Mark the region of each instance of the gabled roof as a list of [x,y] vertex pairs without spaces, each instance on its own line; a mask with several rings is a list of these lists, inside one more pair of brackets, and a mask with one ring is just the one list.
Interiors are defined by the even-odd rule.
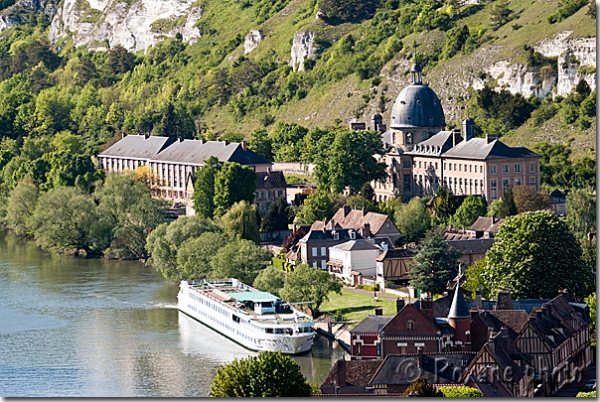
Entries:
[[429,384],[450,383],[458,383],[460,380],[460,375],[476,355],[475,352],[457,352],[453,353],[441,353],[423,354],[422,368],[418,368],[419,356],[415,354],[396,355],[392,354],[388,354],[368,385],[384,384],[391,385],[402,385],[409,384],[421,376],[426,377]]
[[493,238],[485,238],[481,239],[473,239],[451,240],[445,240],[447,244],[460,251],[464,254],[484,254],[490,249],[493,244],[494,240]]
[[368,316],[361,321],[357,326],[350,330],[350,333],[377,333],[395,316]]
[[392,220],[385,214],[372,212],[365,209],[355,209],[351,210],[348,206],[344,206],[337,211],[328,223],[330,225],[332,224],[344,228],[353,228],[357,230],[362,229],[365,223],[369,224],[371,233],[377,235],[382,229],[386,221],[390,223],[390,227],[388,231],[400,233]]
[[346,251],[374,250],[380,250],[381,248],[377,246],[374,242],[369,239],[359,239],[355,240],[351,240],[331,247],[338,249]]
[[[367,386],[370,380],[381,364],[381,360],[351,360],[347,361],[342,359],[337,361],[333,366],[322,383],[320,387],[339,386]],[[341,379],[338,377],[343,373],[345,373],[345,378]],[[340,365],[344,365],[344,369],[340,370]],[[340,385],[340,379],[343,384],[345,381],[345,385]]]
[[505,221],[504,219],[492,217],[485,217],[479,216],[470,228],[471,231],[480,231],[484,232],[497,233],[500,225],[502,225]]
[[334,240],[333,235],[334,230],[339,236],[339,241],[350,240],[349,232],[353,230],[357,239],[363,239],[364,237],[354,229],[339,229],[329,230],[325,229],[321,230],[315,230],[311,229],[303,238],[298,241],[305,242],[311,240]]
[[502,143],[498,140],[494,140],[488,143],[486,139],[478,138],[473,138],[469,140],[461,142],[448,151],[441,155],[445,158],[460,158],[476,160],[486,160],[512,158],[535,157],[539,157],[539,155],[523,147],[510,147]]
[[282,171],[273,171],[269,172],[256,172],[256,188],[261,190],[266,189],[278,189],[286,187],[286,183],[284,175]]
[[155,159],[160,152],[173,143],[175,139],[167,137],[136,135],[128,135],[123,138],[99,154],[98,156],[110,156],[137,159]]
[[438,156],[447,151],[451,149],[453,145],[453,133],[450,131],[441,131],[426,140],[414,145],[412,151],[405,153],[411,155],[421,155],[425,156],[429,155],[434,156]]
[[388,259],[410,259],[414,257],[416,253],[408,249],[389,249],[385,251],[374,260],[378,261],[382,261]]

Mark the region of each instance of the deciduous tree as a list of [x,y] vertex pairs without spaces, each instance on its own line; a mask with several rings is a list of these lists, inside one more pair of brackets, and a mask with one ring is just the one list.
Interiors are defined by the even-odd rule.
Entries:
[[297,221],[306,224],[311,224],[317,220],[323,220],[331,218],[334,213],[334,205],[335,201],[330,193],[325,190],[316,190],[309,195],[304,202],[303,208],[297,213]]
[[448,282],[457,276],[461,252],[448,245],[444,240],[445,229],[439,227],[429,232],[428,232],[419,250],[411,263],[409,263],[410,285],[425,292],[430,292],[434,294],[441,294],[446,288]]
[[467,386],[443,386],[437,390],[442,393],[444,397],[449,398],[463,398],[480,397],[484,397],[484,394],[480,391],[478,389]]
[[537,192],[531,187],[527,186],[517,186],[512,189],[514,200],[518,213],[548,209],[552,208],[552,197],[544,190]]
[[583,237],[588,233],[596,230],[596,197],[591,189],[572,189],[568,194],[566,198],[566,222],[574,233],[579,237]]
[[394,221],[402,236],[401,241],[405,244],[413,242],[417,242],[424,238],[426,233],[431,228],[431,218],[428,213],[422,199],[418,197],[414,197],[406,204],[399,204],[394,214]]
[[8,227],[12,229],[18,236],[29,236],[33,235],[32,230],[32,224],[31,220],[36,208],[38,197],[38,189],[32,182],[24,181],[19,183],[11,193],[7,203],[5,221]]
[[259,273],[270,260],[272,256],[270,254],[250,240],[240,239],[229,243],[220,249],[211,260],[211,277],[220,279],[225,278],[235,278],[246,284],[252,284]]
[[557,217],[555,213],[547,210],[543,211],[527,212],[509,218],[501,225],[491,248],[487,253],[487,269],[482,276],[493,293],[509,288],[516,298],[554,298],[558,291],[566,288],[576,299],[585,296],[587,287],[593,282],[593,272],[586,267],[581,258],[582,252],[579,244],[564,222]]
[[319,309],[323,302],[329,300],[328,295],[331,291],[341,295],[342,283],[331,276],[328,272],[320,269],[311,267],[305,264],[299,264],[293,271],[289,273],[284,282],[284,285],[280,292],[281,297],[285,300],[291,303],[305,303],[304,306],[308,308],[315,317],[319,314]]
[[258,289],[272,294],[280,297],[280,290],[284,287],[285,273],[282,271],[272,267],[267,267],[259,273],[254,281],[252,286]]
[[297,363],[289,357],[284,355],[280,352],[261,352],[256,356],[236,360],[218,369],[210,390],[210,397],[307,397],[312,394],[312,390],[306,379],[301,372]]
[[256,185],[256,174],[250,167],[241,165],[234,162],[225,162],[220,170],[216,173],[214,181],[215,182],[214,189],[215,189],[214,202],[215,207],[214,216],[220,217],[235,203],[241,201],[246,201],[251,204],[254,200]]
[[196,180],[194,184],[194,190],[193,199],[195,213],[208,218],[213,218],[215,207],[214,199],[215,195],[215,178],[217,174],[221,169],[222,165],[215,156],[212,156],[206,160],[203,166],[196,171]]
[[277,121],[269,134],[274,160],[280,162],[299,162],[301,159],[302,152],[304,145],[304,138],[308,131],[306,128],[295,123],[286,123],[282,121]]
[[176,260],[179,271],[182,277],[188,280],[196,280],[201,279],[209,275],[212,269],[211,260],[217,254],[218,250],[225,246],[230,240],[229,236],[223,233],[217,231],[215,232],[208,232],[202,233],[199,237],[188,239],[182,243],[177,252]]
[[264,217],[261,222],[261,232],[267,232],[281,230],[287,230],[289,222],[288,219],[290,208],[286,201],[284,197],[281,197],[272,204]]
[[435,389],[432,385],[427,383],[427,377],[420,377],[415,380],[408,386],[404,392],[404,395],[407,396],[413,394],[418,394],[419,397],[445,397],[441,391]]
[[232,205],[231,207],[220,219],[221,224],[227,233],[233,238],[250,240],[257,244],[260,243],[259,226],[257,222],[257,209],[256,204],[241,201]]
[[470,228],[473,223],[481,216],[485,216],[487,209],[487,204],[484,198],[480,196],[468,195],[461,205],[456,211],[452,218],[452,222],[455,227]]

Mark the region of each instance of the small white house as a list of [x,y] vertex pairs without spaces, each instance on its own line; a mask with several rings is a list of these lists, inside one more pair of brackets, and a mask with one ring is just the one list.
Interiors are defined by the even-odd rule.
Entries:
[[375,239],[355,239],[330,247],[329,252],[328,271],[352,286],[359,285],[358,276],[374,276],[376,272],[376,263],[375,258],[390,246],[386,241],[377,242]]

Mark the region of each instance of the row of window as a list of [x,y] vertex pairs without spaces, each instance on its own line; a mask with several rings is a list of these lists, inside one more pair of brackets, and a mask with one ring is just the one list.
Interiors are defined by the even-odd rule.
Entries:
[[[272,198],[270,197],[273,196],[272,199],[277,199],[283,196],[283,190],[276,190],[278,191],[272,190],[274,191],[269,190],[265,190],[265,197],[267,200]],[[263,196],[263,191],[261,190],[257,190],[256,193],[256,199],[260,200]]]
[[[503,164],[502,167],[502,174],[508,174],[510,173],[509,168],[509,164]],[[521,164],[515,164],[513,169],[513,173],[521,173]],[[490,174],[496,174],[497,172],[497,165],[490,165]],[[535,163],[530,163],[529,170],[530,174],[535,172]]]
[[[498,183],[497,179],[490,179],[490,195],[492,200],[497,199],[499,194],[501,194],[498,187]],[[502,179],[502,191],[511,187],[510,179]],[[514,183],[513,187],[524,185],[526,183],[522,183],[521,178],[514,178]],[[529,176],[529,184],[535,188],[536,182],[536,176]]]

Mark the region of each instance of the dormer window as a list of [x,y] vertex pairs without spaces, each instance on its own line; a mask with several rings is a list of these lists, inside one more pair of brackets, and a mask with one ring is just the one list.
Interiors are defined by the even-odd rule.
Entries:
[[408,320],[406,323],[406,329],[409,330],[414,330],[414,321],[412,320]]
[[356,232],[352,230],[350,230],[349,233],[350,239],[354,240],[355,238],[356,240]]
[[339,240],[339,234],[338,232],[334,230],[333,232],[332,230],[332,235],[334,240]]

